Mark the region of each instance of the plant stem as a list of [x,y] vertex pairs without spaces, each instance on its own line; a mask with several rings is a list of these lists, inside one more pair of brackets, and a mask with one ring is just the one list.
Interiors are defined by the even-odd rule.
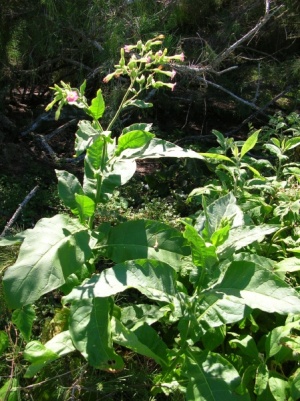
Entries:
[[107,132],[108,131],[112,128],[118,117],[121,112],[122,109],[132,89],[135,82],[135,79],[133,79],[124,96],[122,100],[116,113],[113,118],[109,124],[107,128]]

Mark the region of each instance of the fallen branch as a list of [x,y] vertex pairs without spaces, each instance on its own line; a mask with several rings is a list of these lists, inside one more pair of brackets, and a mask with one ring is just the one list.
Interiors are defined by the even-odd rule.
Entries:
[[10,229],[13,225],[17,219],[22,210],[30,200],[36,193],[39,188],[39,186],[35,186],[30,192],[24,199],[15,212],[12,217],[6,225],[0,236],[0,238],[5,236],[6,234]]
[[252,102],[250,102],[238,96],[232,92],[222,86],[210,81],[209,81],[206,79],[198,76],[197,79],[222,91],[226,93],[232,97],[239,102],[244,104],[255,110],[266,117],[268,116],[262,111],[262,109]]
[[231,54],[243,43],[251,38],[269,21],[271,17],[275,14],[281,9],[283,8],[283,4],[278,7],[274,9],[272,13],[270,13],[270,2],[269,0],[265,0],[265,14],[261,20],[249,31],[242,37],[238,40],[216,57],[214,61],[212,63],[212,69],[216,68]]

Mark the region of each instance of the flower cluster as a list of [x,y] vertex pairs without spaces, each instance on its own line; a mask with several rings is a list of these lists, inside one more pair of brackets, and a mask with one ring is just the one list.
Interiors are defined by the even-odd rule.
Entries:
[[167,49],[155,51],[152,49],[156,46],[162,44],[163,35],[160,35],[155,38],[148,41],[145,44],[139,41],[134,45],[125,45],[121,50],[121,56],[119,64],[115,65],[115,71],[107,75],[103,80],[106,84],[108,82],[113,78],[122,75],[128,75],[133,83],[134,80],[139,86],[139,90],[146,89],[150,87],[156,88],[163,87],[167,87],[174,91],[176,83],[168,83],[161,80],[157,80],[157,75],[169,77],[172,81],[175,78],[176,72],[173,68],[171,71],[165,70],[165,66],[172,64],[175,61],[184,61],[184,54],[169,56],[167,54]]

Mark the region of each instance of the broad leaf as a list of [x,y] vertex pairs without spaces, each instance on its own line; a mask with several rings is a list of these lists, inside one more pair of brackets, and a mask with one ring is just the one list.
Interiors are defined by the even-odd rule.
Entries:
[[251,309],[244,304],[244,302],[237,297],[228,295],[224,296],[218,292],[213,294],[205,294],[205,296],[200,298],[199,302],[197,304],[196,310],[193,316],[187,317],[190,319],[195,319],[194,332],[192,336],[194,341],[195,342],[205,334],[208,329],[218,327],[227,324],[234,323],[240,321],[251,313]]
[[20,399],[20,391],[19,380],[16,378],[9,378],[0,389],[0,400],[3,401],[19,401]]
[[25,305],[22,309],[18,309],[13,312],[12,317],[12,322],[15,324],[22,334],[27,343],[30,339],[32,330],[32,326],[36,316],[34,308],[30,305]]
[[289,381],[290,383],[290,388],[291,396],[292,400],[296,400],[300,399],[300,369],[298,368],[294,375],[290,377]]
[[205,211],[201,213],[199,217],[196,220],[195,227],[199,233],[205,228],[207,229],[209,236],[210,236],[216,231],[220,228],[224,227],[228,222],[231,222],[231,227],[235,228],[243,225],[244,223],[243,213],[239,207],[236,203],[236,199],[232,193],[228,193],[228,194],[219,198],[214,202],[207,207]]
[[252,149],[253,149],[256,144],[258,139],[258,135],[260,131],[259,129],[258,131],[256,131],[247,139],[243,145],[241,150],[240,155],[241,158]]
[[[189,225],[186,225],[184,233],[184,237],[190,242],[192,252],[192,256],[193,264],[198,267],[197,274],[193,273],[191,280],[193,283],[197,283],[197,285],[204,285],[206,279],[213,278],[216,273],[214,267],[218,261],[215,248],[212,244],[206,243],[202,237],[200,236],[195,228]],[[199,278],[201,278],[201,282],[198,282]]]
[[132,131],[139,130],[145,131],[149,132],[151,130],[152,126],[152,124],[144,123],[135,123],[127,127],[125,127],[122,131],[122,135]]
[[108,201],[112,195],[115,189],[116,188],[127,183],[132,177],[135,173],[136,169],[136,164],[135,160],[129,159],[130,160],[123,159],[125,160],[117,160],[111,167],[109,171],[105,171],[103,175],[103,179],[101,184],[99,200],[104,203]]
[[93,275],[90,279],[85,281],[82,285],[75,288],[68,295],[63,298],[63,302],[73,302],[80,299],[88,299],[92,297],[108,297],[124,291],[129,288],[134,288],[139,291],[150,299],[156,300],[168,303],[175,302],[175,298],[177,294],[176,287],[176,272],[168,265],[162,262],[151,260],[135,260],[115,265],[114,267],[105,270],[99,275]]
[[164,140],[162,139],[154,138],[143,147],[139,149],[126,149],[121,153],[120,158],[132,158],[136,159],[157,158],[165,157],[186,158],[194,158],[204,160],[204,157],[198,153],[192,150],[182,148],[170,142]]
[[121,322],[116,319],[113,319],[112,322],[113,341],[118,344],[134,351],[135,352],[153,359],[162,366],[167,366],[168,362],[168,349],[166,345],[158,335],[156,331],[151,327],[145,323],[144,323],[133,330],[130,330],[124,326]]
[[120,155],[123,150],[127,149],[137,149],[142,147],[146,145],[154,136],[155,135],[151,133],[146,131],[140,130],[134,130],[124,134],[119,137],[118,144],[117,148],[115,152],[116,155]]
[[255,360],[260,361],[260,358],[258,350],[255,342],[253,338],[249,335],[244,334],[239,336],[239,337],[229,341],[229,345],[230,344],[232,348],[239,348],[241,353],[241,354],[246,356],[252,360]]
[[106,246],[106,256],[117,263],[133,259],[142,259],[146,258],[159,260],[168,264],[175,268],[180,268],[182,257],[190,255],[190,248],[187,242],[184,238],[181,232],[163,223],[147,220],[137,220],[123,223],[112,228],[108,236]]
[[112,336],[110,320],[111,320],[112,300],[109,298],[96,298],[89,298],[76,300],[71,304],[69,329],[74,345],[88,361],[93,367],[100,369],[122,369],[124,364],[121,357],[115,353],[112,344]]
[[286,152],[287,149],[288,150],[290,150],[298,146],[299,144],[300,146],[300,138],[299,136],[297,137],[289,138],[286,142],[284,147]]
[[32,364],[28,367],[24,376],[26,378],[30,378],[34,376],[45,366],[55,360],[75,350],[69,331],[63,331],[54,337],[44,345],[37,341],[33,341],[27,344],[23,355],[25,360],[26,360]]
[[299,271],[300,269],[300,257],[289,257],[291,258],[286,258],[277,263],[276,263],[275,267],[276,271],[283,272],[292,272]]
[[81,120],[78,125],[79,129],[77,130],[76,135],[75,146],[76,156],[78,156],[84,152],[92,143],[94,140],[98,138],[101,134],[94,128],[93,127],[90,121],[85,120]]
[[91,255],[91,251],[89,247],[89,235],[87,229],[76,220],[64,215],[57,215],[53,217],[41,219],[36,225],[34,229],[29,230],[22,244],[18,258],[15,264],[8,268],[5,273],[3,280],[4,288],[7,301],[10,308],[17,309],[25,305],[31,304],[45,294],[59,287],[64,284],[67,277],[71,274],[81,269],[82,265]]
[[58,190],[59,196],[65,205],[65,206],[69,207],[74,214],[78,214],[78,205],[75,198],[75,194],[83,194],[83,190],[79,181],[74,175],[66,171],[55,170],[58,180]]
[[131,329],[140,325],[146,323],[150,325],[156,322],[165,315],[166,311],[162,308],[156,305],[145,304],[135,305],[133,305],[121,308],[121,320],[120,318],[121,323],[125,325],[126,328]]
[[282,345],[281,340],[289,335],[293,329],[300,329],[300,321],[296,321],[294,322],[288,323],[284,326],[280,326],[276,327],[267,335],[265,344],[266,356],[267,359],[273,357],[277,355],[281,352],[283,348],[283,343]]
[[270,377],[269,380],[269,387],[271,392],[273,396],[276,401],[280,401],[287,400],[288,390],[288,382],[282,378],[276,377]]
[[234,228],[230,230],[228,239],[220,246],[217,249],[217,254],[220,259],[225,259],[231,257],[235,251],[239,250],[251,244],[256,241],[261,242],[266,235],[270,234],[278,230],[278,226],[264,225],[263,224],[258,226],[246,226]]
[[14,235],[9,235],[4,237],[0,237],[0,247],[3,247],[10,246],[22,243],[28,232],[28,230],[24,230],[26,231],[23,231]]
[[78,209],[81,222],[84,222],[86,218],[93,216],[95,209],[95,203],[92,199],[85,195],[75,194],[75,200],[77,205],[77,209]]
[[88,109],[89,114],[96,120],[97,120],[102,117],[103,114],[105,110],[105,103],[103,98],[101,89],[99,89],[95,98],[93,99],[92,100],[91,104]]
[[288,285],[276,275],[264,268],[251,262],[245,261],[234,261],[228,267],[224,276],[218,284],[213,287],[213,290],[219,292],[236,297],[253,309],[257,308],[266,312],[283,314],[294,313],[300,313],[300,298],[296,291]]
[[85,195],[86,195],[96,202],[96,199],[98,182],[101,178],[99,174],[102,169],[102,166],[106,165],[108,158],[106,154],[104,154],[105,142],[104,137],[98,137],[93,143],[87,150],[85,158],[84,169],[84,177],[83,188]]
[[268,383],[269,375],[269,371],[267,365],[264,363],[260,363],[257,368],[256,372],[255,381],[254,392],[256,395],[260,395],[266,390]]
[[187,388],[186,399],[188,401],[250,401],[250,398],[248,394],[241,395],[235,392],[241,381],[240,376],[233,366],[224,358],[217,354],[210,352],[193,352],[189,351],[186,360],[186,374],[189,380]]

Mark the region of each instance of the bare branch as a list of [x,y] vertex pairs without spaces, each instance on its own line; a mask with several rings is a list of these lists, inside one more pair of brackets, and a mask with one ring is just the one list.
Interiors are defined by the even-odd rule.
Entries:
[[222,86],[208,80],[199,76],[197,76],[197,79],[205,83],[222,91],[226,93],[232,97],[239,102],[244,104],[255,110],[261,114],[262,114],[265,116],[267,116],[257,105],[252,102],[250,102],[238,96],[232,92]]
[[40,186],[35,186],[30,192],[24,199],[15,212],[12,217],[6,225],[0,236],[0,237],[4,237],[6,234],[10,229],[17,219],[22,210],[30,200],[36,193],[39,187]]
[[234,43],[229,47],[224,50],[223,51],[223,52],[218,55],[212,63],[212,68],[214,69],[218,67],[231,53],[243,43],[252,37],[269,21],[271,17],[284,7],[283,5],[280,6],[274,9],[272,13],[269,12],[270,4],[269,5],[269,0],[265,0],[265,14],[261,20],[249,31],[241,38]]

